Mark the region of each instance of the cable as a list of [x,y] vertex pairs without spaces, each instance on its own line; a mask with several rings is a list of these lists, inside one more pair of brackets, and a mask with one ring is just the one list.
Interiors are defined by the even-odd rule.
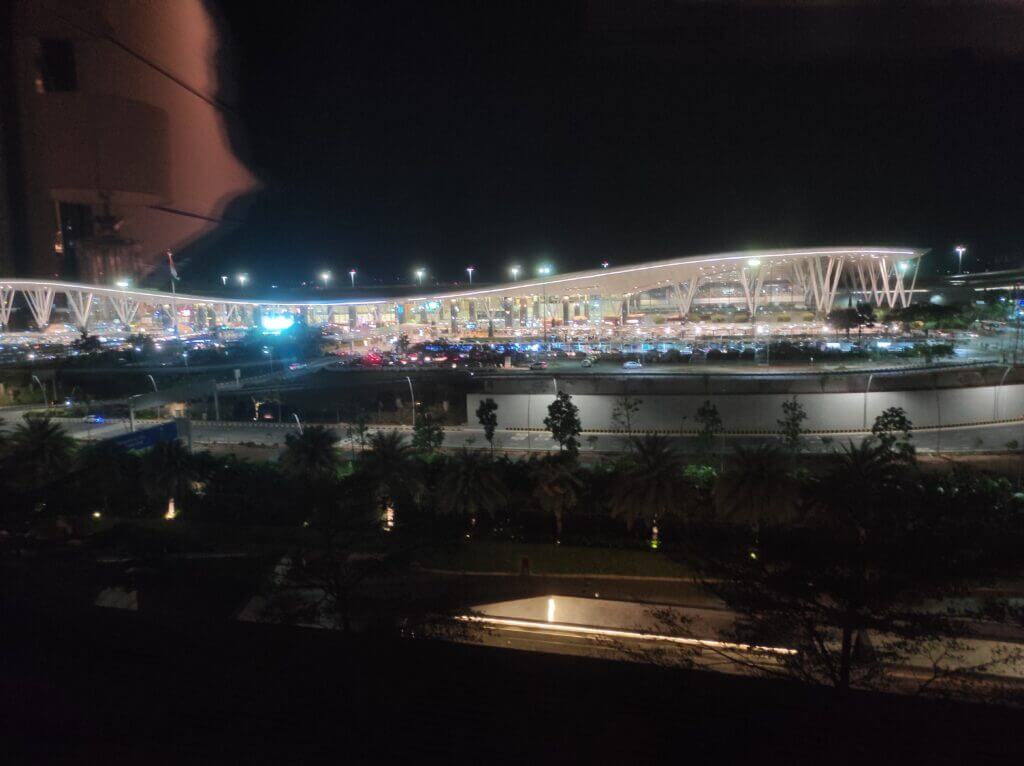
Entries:
[[215,98],[208,96],[179,78],[153,61],[147,58],[120,41],[111,34],[101,32],[97,33],[81,26],[47,5],[46,8],[51,14],[70,26],[90,37],[105,40],[139,61],[148,66],[190,93],[217,109],[237,115],[236,111],[231,107]]

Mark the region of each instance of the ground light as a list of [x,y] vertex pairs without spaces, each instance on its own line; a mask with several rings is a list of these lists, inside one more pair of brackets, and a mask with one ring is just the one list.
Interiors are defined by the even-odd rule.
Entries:
[[164,520],[172,520],[177,517],[177,513],[174,499],[170,498],[168,502],[167,509],[164,515]]
[[774,647],[705,639],[698,639],[658,634],[607,628],[598,628],[564,623],[542,622],[521,619],[490,617],[475,615],[458,615],[454,619],[463,622],[486,625],[528,628],[607,638],[625,638],[646,641],[751,653],[791,656],[798,654],[798,650],[782,647]]

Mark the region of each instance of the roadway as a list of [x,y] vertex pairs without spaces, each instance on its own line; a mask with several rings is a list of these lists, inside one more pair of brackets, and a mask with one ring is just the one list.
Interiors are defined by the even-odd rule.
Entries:
[[[1005,452],[1010,441],[1024,446],[1024,421],[1017,423],[915,430],[913,440],[920,452],[929,453]],[[295,432],[298,426],[294,423],[216,422],[192,421],[193,445],[201,447],[225,447],[241,445],[257,445],[265,447],[284,447],[286,434]],[[508,453],[557,451],[558,445],[547,431],[499,430],[495,433],[495,450]],[[128,431],[127,419],[98,424],[68,419],[62,422],[74,438],[85,440],[94,440],[112,437]],[[586,432],[581,437],[580,451],[584,453],[620,452],[627,447],[627,439],[622,433]],[[445,428],[444,448],[490,449],[479,427],[451,426]],[[848,439],[858,440],[866,436],[865,431],[824,435],[808,435],[805,440],[806,451],[814,453],[828,452]],[[729,452],[737,445],[750,446],[774,438],[761,435],[728,434],[716,436],[713,450]],[[347,424],[324,424],[335,430],[344,449],[359,448],[346,433]],[[696,450],[696,436],[668,436],[683,452]],[[411,434],[409,425],[370,426],[369,433],[393,430]],[[7,414],[12,408],[0,410],[7,429],[18,419]],[[159,421],[138,421],[138,428],[154,425]]]

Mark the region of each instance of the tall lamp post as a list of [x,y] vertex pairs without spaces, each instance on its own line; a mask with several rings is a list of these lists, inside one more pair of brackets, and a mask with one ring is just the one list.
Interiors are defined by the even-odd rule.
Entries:
[[409,386],[411,400],[412,410],[412,419],[411,426],[415,429],[415,420],[416,414],[415,410],[416,404],[413,386],[410,375],[405,377]]
[[415,273],[419,284],[422,288],[423,281],[423,277],[425,276],[425,270],[421,268],[417,269]]
[[469,285],[472,286],[473,282],[473,274],[475,267],[471,266],[466,268],[469,278]]
[[[548,340],[546,325],[547,312],[546,289],[546,282],[542,282],[542,331],[545,344],[547,344]],[[544,265],[538,269],[538,273],[543,277],[550,275],[552,270],[550,266]]]
[[349,272],[351,283],[353,289],[355,285],[355,281],[356,269],[351,269]]
[[962,261],[963,255],[966,250],[966,247],[962,245],[956,245],[955,250],[958,255],[958,274],[962,274]]

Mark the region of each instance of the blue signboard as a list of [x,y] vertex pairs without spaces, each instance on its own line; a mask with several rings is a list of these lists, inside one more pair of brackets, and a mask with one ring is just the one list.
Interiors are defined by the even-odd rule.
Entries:
[[171,421],[159,425],[136,431],[127,433],[105,440],[110,443],[123,447],[129,450],[141,450],[151,447],[159,442],[172,440],[178,438],[177,422]]

